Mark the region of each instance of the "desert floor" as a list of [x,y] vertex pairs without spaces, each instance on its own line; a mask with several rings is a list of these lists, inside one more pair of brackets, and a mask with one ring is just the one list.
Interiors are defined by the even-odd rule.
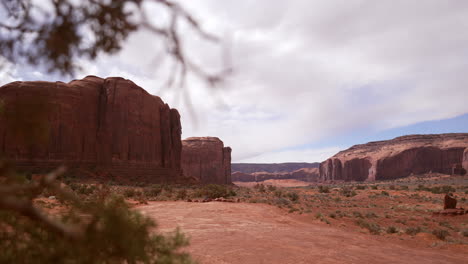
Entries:
[[464,245],[433,248],[431,244],[434,238],[428,234],[422,233],[417,235],[412,239],[403,239],[396,235],[377,236],[358,231],[359,227],[355,226],[356,231],[351,231],[338,227],[328,225],[312,218],[296,214],[289,214],[284,210],[271,205],[255,203],[225,203],[221,202],[193,203],[181,201],[172,201],[168,202],[151,202],[147,205],[136,206],[142,213],[157,220],[160,231],[168,232],[178,227],[190,238],[191,244],[187,250],[201,263],[323,263],[461,263],[468,263],[468,247]]

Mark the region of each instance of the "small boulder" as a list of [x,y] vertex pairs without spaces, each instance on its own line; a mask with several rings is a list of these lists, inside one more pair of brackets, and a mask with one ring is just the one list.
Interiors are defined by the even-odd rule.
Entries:
[[455,198],[453,198],[451,194],[446,194],[444,198],[444,209],[456,209],[457,201]]

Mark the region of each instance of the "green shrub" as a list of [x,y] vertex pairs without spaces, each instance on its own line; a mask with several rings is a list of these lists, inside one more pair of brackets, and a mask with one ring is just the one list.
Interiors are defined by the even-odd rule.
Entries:
[[383,196],[389,196],[389,193],[385,191],[382,191],[381,194]]
[[277,188],[276,187],[272,185],[268,185],[268,191],[272,192],[276,191]]
[[274,200],[274,204],[281,207],[283,206],[287,206],[291,205],[291,204],[290,200],[283,198],[278,198]]
[[328,186],[320,185],[318,189],[319,191],[319,193],[330,193],[330,188]]
[[441,240],[445,240],[445,239],[449,234],[450,233],[446,230],[440,229],[436,229],[432,231],[432,234],[436,236],[437,238]]
[[342,188],[341,188],[340,192],[343,196],[348,197],[352,197],[357,195],[357,193],[349,187],[344,187]]
[[354,217],[359,218],[363,218],[363,216],[360,212],[356,211],[353,211],[352,213]]
[[278,197],[282,197],[283,196],[283,192],[280,190],[275,190],[274,193],[275,196]]
[[377,190],[378,188],[378,186],[377,185],[373,185],[371,186],[372,190]]
[[[5,208],[5,196],[0,197],[0,221],[1,225],[0,238],[0,263],[182,263],[192,263],[189,255],[179,250],[188,244],[188,240],[177,230],[172,234],[162,235],[155,230],[155,222],[136,211],[130,209],[121,196],[96,196],[96,199],[83,199],[75,194],[62,188],[56,183],[47,182],[47,186],[53,190],[67,205],[61,212],[51,215],[39,208],[33,207],[32,199],[39,194],[27,191],[39,187],[26,184],[15,186],[16,190],[22,189],[22,191],[6,194],[7,198],[16,202]],[[2,187],[8,188],[8,184],[4,183]],[[30,204],[24,208],[23,204]]]
[[461,232],[462,236],[467,237],[468,237],[468,229],[466,229]]
[[355,189],[360,190],[364,190],[368,187],[364,185],[359,185],[355,187],[357,188]]
[[257,183],[254,187],[254,189],[256,189],[260,192],[266,192],[266,189],[264,185],[263,184],[259,184]]
[[155,184],[151,186],[144,189],[144,194],[148,197],[156,197],[161,194],[162,190],[163,192],[163,188],[162,186],[158,184]]
[[389,235],[390,234],[397,233],[398,232],[397,228],[393,226],[389,226],[386,231]]
[[380,234],[381,228],[378,224],[374,223],[369,223],[362,219],[359,219],[355,221],[356,224],[362,228],[368,229],[370,233],[376,235]]
[[136,196],[137,195],[137,191],[136,193],[135,189],[131,188],[126,188],[128,189],[125,189],[123,193],[126,198],[132,198]]
[[183,200],[187,198],[188,194],[186,189],[182,189],[178,191],[176,197],[176,199],[181,200]]
[[293,192],[289,192],[288,191],[287,196],[291,201],[295,202],[299,200],[299,196],[296,192],[292,191]]
[[224,185],[213,184],[209,184],[204,186],[200,189],[196,191],[196,196],[210,198],[210,199],[221,198],[221,197],[226,198],[237,195],[235,191],[231,189]]
[[366,213],[366,218],[378,218],[378,216],[373,212],[370,212]]
[[419,227],[408,227],[405,231],[406,234],[413,236],[421,232],[423,230]]

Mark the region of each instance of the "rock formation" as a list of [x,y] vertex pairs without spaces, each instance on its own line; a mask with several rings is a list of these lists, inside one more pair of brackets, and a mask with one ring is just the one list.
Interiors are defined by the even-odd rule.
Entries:
[[463,155],[463,159],[462,164],[465,171],[465,174],[468,174],[468,148],[466,148]]
[[449,194],[445,194],[444,199],[444,209],[456,209],[457,201],[457,200],[450,195]]
[[231,184],[231,147],[224,147],[223,143],[219,138],[213,137],[191,137],[182,141],[182,168],[184,176],[195,178],[202,183]]
[[319,168],[303,168],[290,172],[279,172],[275,173],[265,172],[256,172],[252,173],[234,172],[232,175],[232,181],[249,182],[258,182],[273,179],[293,179],[310,182],[315,182],[319,180]]
[[[5,113],[0,118],[0,149],[2,156],[14,161],[17,167],[34,173],[49,170],[63,164],[71,168],[97,169],[129,181],[149,181],[153,182],[172,181],[180,178],[181,134],[180,116],[176,109],[172,109],[159,98],[150,94],[132,82],[121,78],[102,78],[89,76],[81,80],[74,80],[69,83],[55,82],[14,82],[0,87],[0,99],[4,102]],[[31,143],[19,137],[11,121],[17,121],[31,105],[39,105],[38,110],[48,108],[43,117],[46,134],[41,144]],[[31,128],[38,124],[31,122]]]
[[464,167],[468,167],[467,149],[468,147],[468,133],[424,135],[412,135],[399,137],[392,140],[373,142],[360,145],[356,145],[344,151],[340,152],[334,156],[320,164],[320,180],[325,181],[333,180],[354,181],[377,180],[386,180],[399,178],[408,176],[412,174],[419,174],[426,173],[431,171],[440,173],[451,174],[454,167],[459,167],[465,159]]

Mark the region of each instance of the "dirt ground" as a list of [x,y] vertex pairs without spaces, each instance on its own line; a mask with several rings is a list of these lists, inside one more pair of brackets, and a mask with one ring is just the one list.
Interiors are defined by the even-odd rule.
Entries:
[[191,243],[188,251],[201,263],[312,263],[465,263],[468,259],[468,249],[465,245],[443,248],[432,248],[429,243],[420,243],[426,238],[418,237],[426,234],[419,234],[413,239],[402,239],[397,236],[376,236],[361,232],[351,231],[296,214],[289,214],[284,210],[267,204],[210,202],[206,203],[190,203],[182,201],[172,202],[151,202],[147,205],[137,206],[142,213],[157,220],[161,231],[168,232],[179,226],[183,232],[190,237]]

